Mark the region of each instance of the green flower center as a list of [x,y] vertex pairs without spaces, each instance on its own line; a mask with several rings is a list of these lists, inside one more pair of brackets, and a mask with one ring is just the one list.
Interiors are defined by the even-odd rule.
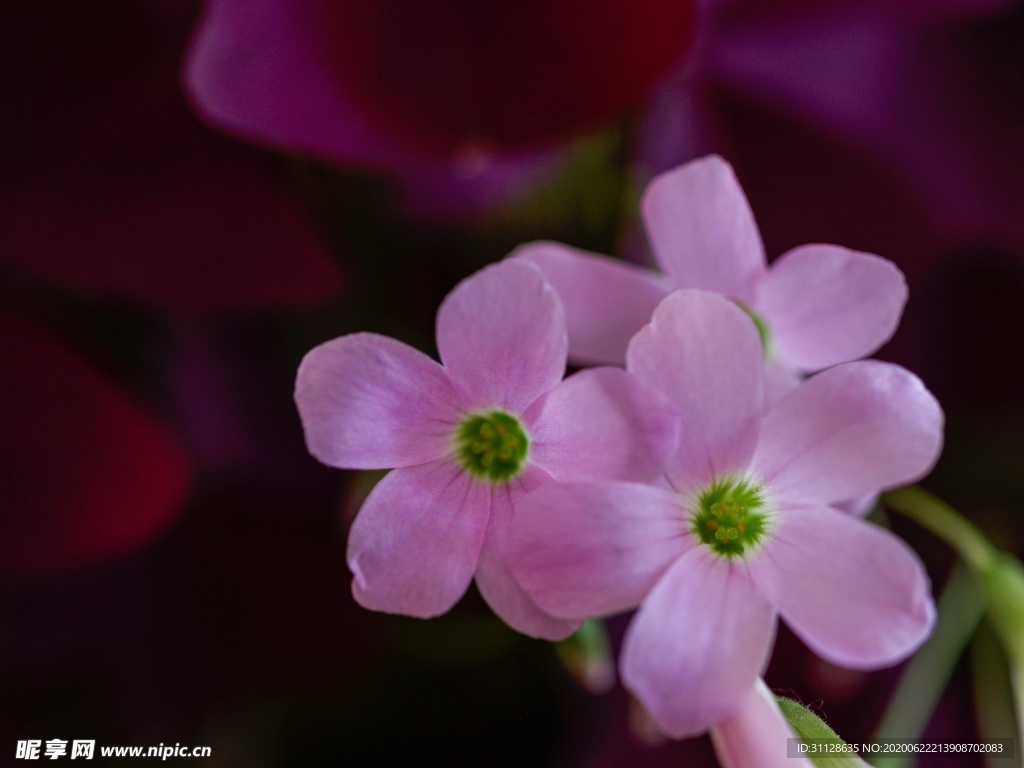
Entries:
[[530,441],[522,424],[513,416],[503,411],[494,410],[488,412],[469,415],[460,422],[454,433],[454,441],[457,458],[465,470],[476,477],[495,483],[504,482],[516,476],[521,470],[526,460]]
[[691,516],[691,532],[704,544],[717,554],[729,558],[740,556],[759,543],[767,531],[768,517],[763,487],[748,479],[722,478],[715,480],[699,494]]

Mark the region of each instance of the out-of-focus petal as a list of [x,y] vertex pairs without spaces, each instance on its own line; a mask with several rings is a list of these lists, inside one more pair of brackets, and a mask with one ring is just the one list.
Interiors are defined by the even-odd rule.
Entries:
[[371,610],[428,618],[445,613],[460,599],[472,580],[487,527],[491,503],[491,486],[474,480],[446,458],[430,463],[393,470],[381,480],[367,498],[349,531],[347,562],[353,574],[352,591],[357,602]]
[[637,606],[672,563],[693,545],[683,511],[674,493],[648,485],[606,482],[561,482],[544,485],[517,501],[517,513],[510,536],[510,564],[517,581],[540,606],[554,615],[583,618],[617,613]]
[[388,0],[373,3],[279,0],[254,4],[237,0],[211,0],[193,44],[186,79],[199,108],[212,122],[261,142],[315,154],[334,160],[395,167],[412,156],[447,158],[468,146],[495,147],[507,153],[547,145],[593,130],[605,120],[642,101],[656,81],[675,63],[691,41],[695,14],[693,1],[651,0],[639,4],[622,0],[527,0],[499,8],[447,0],[420,7]]
[[396,159],[409,159],[410,150],[360,113],[358,105],[345,93],[344,81],[338,77],[331,50],[344,44],[341,39],[332,40],[330,3],[267,2],[255,4],[228,0],[207,2],[187,59],[184,81],[201,116],[225,129],[258,142],[344,161],[382,162],[388,157],[389,139],[396,143],[392,150]]
[[6,75],[0,83],[0,100],[11,117],[0,124],[0,209],[0,259],[35,277],[42,277],[89,297],[126,297],[176,309],[211,310],[258,308],[327,297],[339,287],[338,271],[310,218],[267,159],[204,130],[192,117],[181,94],[177,70],[192,6],[101,2],[88,5],[44,0],[5,8],[0,32]]
[[[821,3],[773,15],[757,14],[722,28],[715,42],[711,69],[732,95],[761,104],[771,103],[776,113],[788,112],[803,125],[811,125],[837,139],[837,149],[856,147],[860,155],[897,175],[897,184],[912,186],[917,204],[927,207],[930,221],[912,244],[924,237],[936,237],[935,247],[948,247],[953,237],[977,238],[980,231],[1019,242],[1021,233],[1019,210],[1021,197],[1020,168],[1010,149],[1020,134],[1022,81],[1012,52],[1020,47],[1019,14],[1013,13],[1013,0],[953,0],[931,4],[928,12],[911,14],[902,9],[863,7],[865,3]],[[857,208],[873,205],[870,197],[859,197],[851,213],[859,218]],[[857,179],[840,176],[843,185],[859,185]],[[979,18],[959,24],[956,16]],[[924,3],[899,4],[923,10]]]
[[633,161],[636,167],[639,182],[646,183],[659,172],[677,167],[689,161],[721,150],[719,117],[713,101],[703,89],[693,88],[694,64],[699,64],[700,58],[695,57],[687,61],[681,61],[663,85],[657,89],[645,106],[637,126]]
[[518,413],[561,380],[566,368],[567,340],[564,312],[559,298],[535,265],[521,260],[508,260],[487,267],[461,282],[444,300],[437,315],[437,343],[441,359],[455,384],[463,391],[471,406],[498,407]]
[[518,247],[511,255],[536,263],[558,293],[565,308],[568,326],[570,358],[581,363],[623,365],[627,347],[633,335],[649,321],[656,306],[671,291],[671,281],[663,275],[621,261],[550,242],[537,242]]
[[775,262],[759,284],[755,304],[757,310],[768,322],[774,352],[791,364],[809,372],[870,355],[889,339],[896,330],[908,293],[905,280],[899,269],[889,261],[870,254],[856,252],[835,245],[806,245],[787,252]]
[[525,417],[530,426],[530,460],[557,480],[596,479],[650,481],[661,475],[679,434],[680,416],[667,400],[621,369],[597,368],[578,372],[561,383],[526,413]]
[[55,337],[17,315],[0,310],[0,369],[4,370],[0,396],[0,488],[2,528],[0,570],[11,572],[54,571],[86,564],[136,548],[161,531],[174,516],[187,493],[189,475],[185,458],[165,428]]
[[910,548],[892,534],[852,516],[824,506],[786,508],[776,513],[770,537],[761,550],[747,560],[754,581],[787,623],[819,656],[839,665],[861,669],[871,669],[894,664],[911,654],[928,637],[935,620],[935,610],[925,569]]
[[755,18],[766,13],[771,14],[787,13],[806,14],[816,11],[849,12],[863,12],[867,15],[878,16],[893,23],[902,23],[908,21],[936,21],[984,16],[994,11],[1012,5],[1013,0],[831,0],[827,3],[822,3],[818,0],[771,0],[765,3],[737,3],[741,17],[744,10]]
[[734,304],[718,295],[696,290],[681,290],[671,295],[656,308],[651,324],[638,333],[627,350],[628,369],[644,383],[664,395],[678,408],[684,419],[677,452],[669,461],[667,474],[678,490],[690,489],[717,476],[745,470],[756,446],[763,405],[763,355],[761,339],[752,320]]
[[554,640],[563,639],[579,628],[580,621],[557,618],[541,610],[516,581],[510,568],[509,530],[515,523],[519,503],[528,492],[539,485],[550,482],[551,478],[532,466],[511,482],[493,487],[490,519],[475,576],[477,585],[485,600],[496,614],[517,631],[531,636]]
[[860,361],[831,368],[802,383],[766,414],[753,467],[779,501],[789,500],[831,503],[911,482],[926,474],[938,459],[943,439],[943,414],[938,403],[917,377],[899,366],[875,361]]
[[712,728],[710,733],[721,768],[813,768],[813,763],[804,757],[788,758],[788,739],[797,738],[795,733],[783,715],[774,697],[762,680],[758,679],[754,687],[735,714]]
[[804,119],[822,123],[836,130],[840,137],[862,140],[877,135],[901,96],[893,81],[904,78],[911,60],[916,34],[913,26],[887,15],[861,9],[841,8],[832,2],[818,7],[738,17],[733,23],[720,26],[710,56],[715,77],[735,92],[797,113]]
[[310,453],[326,464],[340,468],[375,469],[414,465],[440,458],[451,449],[451,434],[461,415],[458,395],[441,366],[419,351],[388,337],[366,332],[340,337],[320,345],[307,353],[300,366],[296,381],[295,396]]
[[756,279],[764,270],[766,265],[764,248],[750,207],[730,165],[720,157],[713,155],[661,174],[651,181],[642,199],[642,211],[647,233],[657,261],[679,287],[691,287],[714,291],[735,299],[747,301]]
[[771,607],[754,586],[742,560],[726,561],[697,548],[686,553],[666,572],[642,604],[625,637],[621,663],[623,683],[635,693],[666,734],[678,738],[700,734],[736,713],[766,664],[774,636],[774,615]]
[[[287,0],[258,3],[208,2],[205,15],[195,35],[186,68],[185,83],[197,111],[213,124],[255,142],[315,156],[335,163],[386,171],[404,208],[417,218],[455,217],[523,198],[567,164],[566,150],[545,148],[510,153],[485,141],[470,142],[439,152],[431,145],[431,128],[418,121],[387,125],[371,109],[366,109],[349,86],[340,61],[347,36],[361,38],[350,54],[373,59],[383,44],[379,37],[360,37],[358,30],[332,30],[333,16],[345,14],[344,3],[300,3]],[[410,95],[399,87],[400,76],[396,72],[375,97],[382,102]],[[432,106],[451,115],[451,106],[433,102]],[[396,17],[399,23],[409,23],[407,14]],[[369,38],[375,40],[372,50],[364,46]]]

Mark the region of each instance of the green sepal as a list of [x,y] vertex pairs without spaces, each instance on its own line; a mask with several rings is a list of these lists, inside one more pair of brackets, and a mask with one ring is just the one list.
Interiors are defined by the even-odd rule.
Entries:
[[[806,742],[820,743],[833,742],[839,744],[846,744],[824,721],[797,701],[782,697],[777,697],[778,706],[796,734]],[[870,768],[869,764],[855,754],[843,755],[829,755],[807,754],[806,756],[817,768]]]

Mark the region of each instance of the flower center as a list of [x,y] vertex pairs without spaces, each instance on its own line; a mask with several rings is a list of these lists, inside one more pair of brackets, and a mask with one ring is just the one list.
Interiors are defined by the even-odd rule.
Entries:
[[488,412],[469,415],[460,422],[454,433],[454,440],[457,457],[465,470],[476,477],[496,483],[507,481],[517,475],[525,463],[529,446],[529,439],[521,423],[513,416],[503,411],[494,410]]
[[763,488],[749,479],[720,478],[715,480],[699,494],[690,519],[691,531],[701,542],[719,555],[730,558],[741,555],[760,542],[767,531],[768,518]]

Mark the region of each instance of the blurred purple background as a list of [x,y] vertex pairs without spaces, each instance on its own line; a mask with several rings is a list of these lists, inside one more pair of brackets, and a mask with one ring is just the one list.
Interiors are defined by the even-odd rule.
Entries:
[[[832,242],[886,256],[907,272],[911,295],[902,328],[880,356],[905,364],[924,378],[947,410],[947,451],[927,486],[963,511],[1002,547],[1024,552],[1024,90],[1024,9],[1007,0],[703,0],[530,0],[507,6],[445,0],[425,6],[316,0],[173,2],[166,0],[15,0],[0,9],[0,158],[0,690],[0,765],[12,760],[17,739],[95,739],[103,745],[209,744],[217,766],[409,765],[610,767],[715,764],[707,739],[651,747],[637,738],[624,691],[593,697],[575,683],[548,644],[514,635],[471,593],[449,616],[430,622],[373,614],[354,605],[344,558],[345,529],[370,479],[324,468],[306,454],[291,392],[298,360],[314,344],[355,329],[392,334],[431,352],[435,306],[458,280],[525,241],[543,238],[639,260],[646,258],[635,215],[637,196],[652,174],[714,150],[735,164],[772,257],[802,242]],[[899,672],[850,673],[819,662],[783,629],[767,683],[816,707],[846,739],[867,740],[880,717]],[[959,665],[929,732],[952,740],[978,737],[969,663]],[[954,557],[935,539],[894,516],[893,525],[922,555],[938,588],[948,576]],[[616,642],[625,621],[609,623]]]

